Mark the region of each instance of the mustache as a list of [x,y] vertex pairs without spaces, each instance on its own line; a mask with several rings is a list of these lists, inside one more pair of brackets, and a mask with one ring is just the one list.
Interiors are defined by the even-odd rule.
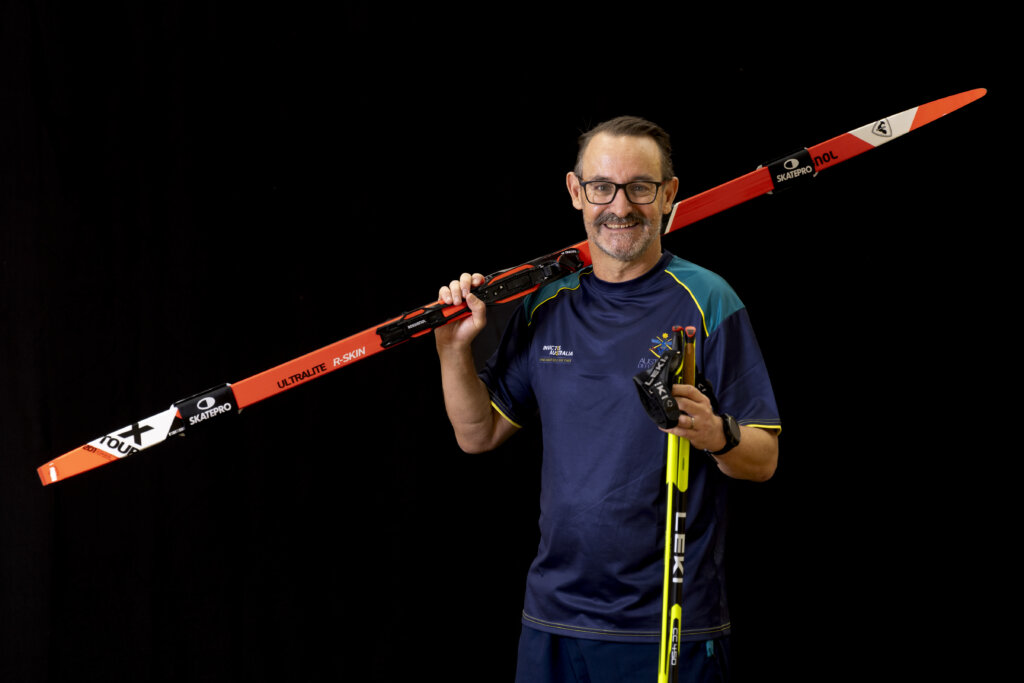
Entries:
[[601,214],[594,220],[594,224],[599,226],[608,223],[616,223],[637,222],[643,225],[650,225],[646,217],[638,212],[629,212],[626,216],[620,216],[611,212],[605,212]]

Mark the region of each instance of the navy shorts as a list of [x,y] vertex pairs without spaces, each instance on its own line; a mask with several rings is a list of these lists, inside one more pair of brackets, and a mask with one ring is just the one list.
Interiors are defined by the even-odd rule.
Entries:
[[[523,626],[519,646],[516,683],[652,683],[658,680],[659,645],[654,643],[622,643],[558,636]],[[679,683],[723,683],[728,681],[728,636],[721,636],[714,639],[680,643],[682,664],[679,668]]]

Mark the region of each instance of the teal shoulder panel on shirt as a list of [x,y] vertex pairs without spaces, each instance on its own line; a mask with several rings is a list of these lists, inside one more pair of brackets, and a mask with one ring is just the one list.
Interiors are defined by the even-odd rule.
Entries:
[[555,298],[561,291],[579,289],[581,277],[588,274],[594,269],[591,265],[563,278],[550,282],[524,298],[523,306],[528,326],[532,321],[532,317],[534,313],[542,304]]
[[710,336],[724,320],[745,306],[726,280],[712,271],[680,258],[674,255],[664,272],[689,292],[701,312],[705,327],[705,333]]

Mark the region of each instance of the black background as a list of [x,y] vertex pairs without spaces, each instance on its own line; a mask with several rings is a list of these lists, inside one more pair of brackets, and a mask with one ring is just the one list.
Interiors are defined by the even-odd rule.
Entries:
[[736,483],[730,560],[736,681],[829,680],[836,673],[942,674],[963,681],[994,661],[997,617],[1016,597],[1002,580],[1013,508],[998,483],[1008,478],[1007,412],[1015,383],[1009,329],[1015,316],[1013,217],[1005,214],[1015,148],[1006,57],[994,17],[842,21],[820,17],[664,15],[656,8],[622,7],[589,21],[506,7],[483,14],[377,6],[255,2],[58,3],[6,3],[2,14],[0,385],[0,679],[7,681],[221,681],[406,680],[440,669],[446,681],[511,680],[525,572],[535,550],[539,460],[536,434],[524,433],[492,455],[466,456],[457,449],[444,416],[432,339],[416,340],[133,457],[43,489],[34,469],[47,460],[207,387],[244,378],[431,300],[440,284],[465,269],[492,272],[577,242],[584,232],[563,188],[580,130],[620,112],[648,116],[673,133],[682,198],[731,179],[781,155],[931,100],[981,86],[990,94],[959,112],[823,174],[805,188],[755,200],[666,238],[667,249],[724,274],[751,309],[785,422],[779,471],[766,485]]

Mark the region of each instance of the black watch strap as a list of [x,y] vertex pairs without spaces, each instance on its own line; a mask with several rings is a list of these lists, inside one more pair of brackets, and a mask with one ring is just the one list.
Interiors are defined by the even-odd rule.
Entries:
[[739,425],[731,415],[723,413],[720,416],[723,422],[723,430],[726,441],[725,447],[717,451],[708,451],[711,455],[716,456],[724,454],[732,449],[740,443],[740,432]]

